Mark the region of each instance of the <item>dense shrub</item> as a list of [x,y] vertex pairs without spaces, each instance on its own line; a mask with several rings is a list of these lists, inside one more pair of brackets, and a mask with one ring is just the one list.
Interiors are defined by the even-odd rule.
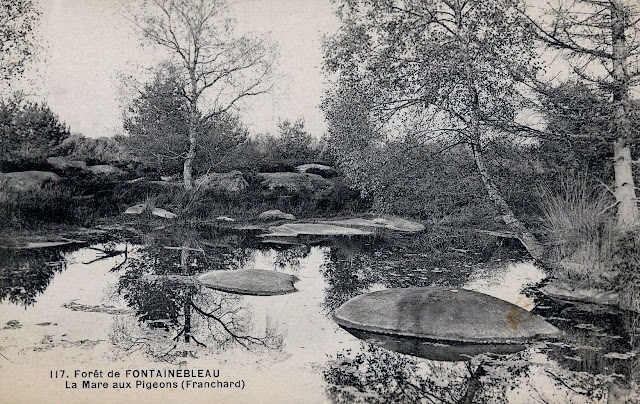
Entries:
[[20,99],[0,100],[0,156],[2,160],[14,161],[24,159],[38,159],[42,160],[53,153],[54,149],[70,135],[69,129],[46,104],[37,103]]

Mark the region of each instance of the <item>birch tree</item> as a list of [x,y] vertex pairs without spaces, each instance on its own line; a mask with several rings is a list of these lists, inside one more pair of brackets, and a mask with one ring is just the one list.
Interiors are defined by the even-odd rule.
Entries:
[[610,98],[610,131],[598,135],[608,138],[613,152],[615,185],[614,193],[617,200],[617,226],[623,232],[636,229],[640,222],[635,181],[632,166],[632,149],[637,148],[640,138],[633,120],[637,121],[637,111],[633,108],[631,95],[633,87],[637,85],[640,74],[640,11],[636,0],[562,0],[553,4],[546,4],[547,14],[534,18],[527,11],[523,12],[540,40],[549,47],[563,52],[570,64],[572,73],[584,82],[608,94]]
[[183,177],[185,189],[193,188],[193,168],[198,148],[196,135],[201,124],[237,108],[240,100],[268,92],[272,85],[275,50],[265,39],[236,34],[234,27],[234,21],[228,17],[228,6],[226,0],[147,0],[140,11],[132,12],[132,20],[144,37],[152,44],[169,51],[181,71],[185,85],[181,92],[189,107],[189,122],[188,129],[189,147],[183,163]]
[[[328,92],[328,98],[355,88],[365,88],[371,117],[382,128],[405,114],[425,117],[421,134],[424,141],[439,141],[451,147],[457,144],[466,144],[489,197],[510,229],[515,232],[534,258],[541,259],[543,247],[512,211],[488,169],[484,149],[493,137],[510,135],[505,129],[506,123],[515,121],[518,111],[526,105],[526,99],[519,94],[516,78],[535,75],[537,67],[534,43],[512,1],[502,0],[342,0],[339,10],[342,25],[339,33],[327,42],[325,64],[327,71],[338,76],[338,91]],[[338,105],[328,100],[325,104],[331,127],[338,128],[330,122],[341,117],[332,106]],[[363,135],[354,133],[355,138]]]

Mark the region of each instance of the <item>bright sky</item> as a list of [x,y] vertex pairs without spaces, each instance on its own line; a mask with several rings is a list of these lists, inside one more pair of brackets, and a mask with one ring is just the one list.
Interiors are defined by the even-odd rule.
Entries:
[[[120,14],[117,0],[38,0],[42,15],[39,31],[45,42],[45,50],[41,56],[43,61],[39,67],[36,92],[74,131],[89,137],[109,136],[121,130],[121,101],[118,90],[120,74],[134,71],[136,66],[147,67],[153,65],[158,55],[149,47],[140,47],[141,41]],[[232,9],[240,31],[248,30],[267,36],[278,45],[280,57],[277,74],[280,78],[272,95],[262,96],[246,102],[239,113],[252,133],[276,132],[279,118],[305,118],[307,130],[318,137],[327,129],[319,105],[323,93],[322,54],[321,42],[323,34],[335,32],[338,28],[338,19],[333,13],[333,6],[329,0],[238,0]]]

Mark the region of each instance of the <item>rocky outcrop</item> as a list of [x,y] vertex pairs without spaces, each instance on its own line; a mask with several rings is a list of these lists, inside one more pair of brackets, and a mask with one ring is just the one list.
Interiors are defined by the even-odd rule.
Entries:
[[260,213],[258,217],[259,220],[267,221],[274,220],[294,220],[297,218],[293,214],[285,213],[277,209],[273,210],[270,210]]
[[58,156],[60,157],[50,157],[46,160],[49,164],[57,169],[77,168],[84,170],[88,167],[87,166],[86,162],[79,160],[70,160],[65,157]]
[[24,192],[33,191],[41,189],[44,184],[51,182],[57,182],[62,179],[56,173],[41,171],[21,171],[23,172],[0,173],[0,184],[3,188],[7,188],[16,191]]
[[541,318],[520,307],[494,297],[473,291],[462,289],[431,287],[390,289],[365,294],[354,297],[338,308],[334,314],[334,319],[342,327],[392,335],[397,335],[438,340],[477,343],[519,343],[542,338],[551,338],[561,336],[561,331]]
[[292,193],[312,192],[315,193],[327,191],[333,188],[333,182],[319,175],[302,173],[282,172],[276,172],[272,173],[259,173],[258,175],[261,180],[261,185],[270,190],[282,189]]
[[248,187],[248,184],[240,171],[235,170],[225,173],[209,173],[198,178],[193,182],[198,189],[204,190],[208,190],[208,189],[231,193],[235,193],[243,191]]
[[295,170],[300,173],[316,174],[321,176],[327,178],[333,177],[337,175],[337,170],[330,166],[320,164],[316,164],[310,163],[312,164],[305,164],[295,167]]
[[122,175],[126,173],[122,170],[112,165],[95,165],[93,166],[86,166],[86,170],[96,175],[102,175],[106,176],[115,175]]

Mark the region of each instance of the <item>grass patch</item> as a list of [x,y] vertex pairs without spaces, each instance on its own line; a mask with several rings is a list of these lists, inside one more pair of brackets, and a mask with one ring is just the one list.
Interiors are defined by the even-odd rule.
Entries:
[[548,257],[556,277],[587,288],[599,288],[619,292],[621,297],[621,306],[640,311],[640,235],[638,231],[626,233],[617,229],[615,217],[615,199],[600,186],[589,181],[583,176],[564,179],[560,184],[559,191],[543,193],[542,210],[546,225],[545,229],[548,237]]

